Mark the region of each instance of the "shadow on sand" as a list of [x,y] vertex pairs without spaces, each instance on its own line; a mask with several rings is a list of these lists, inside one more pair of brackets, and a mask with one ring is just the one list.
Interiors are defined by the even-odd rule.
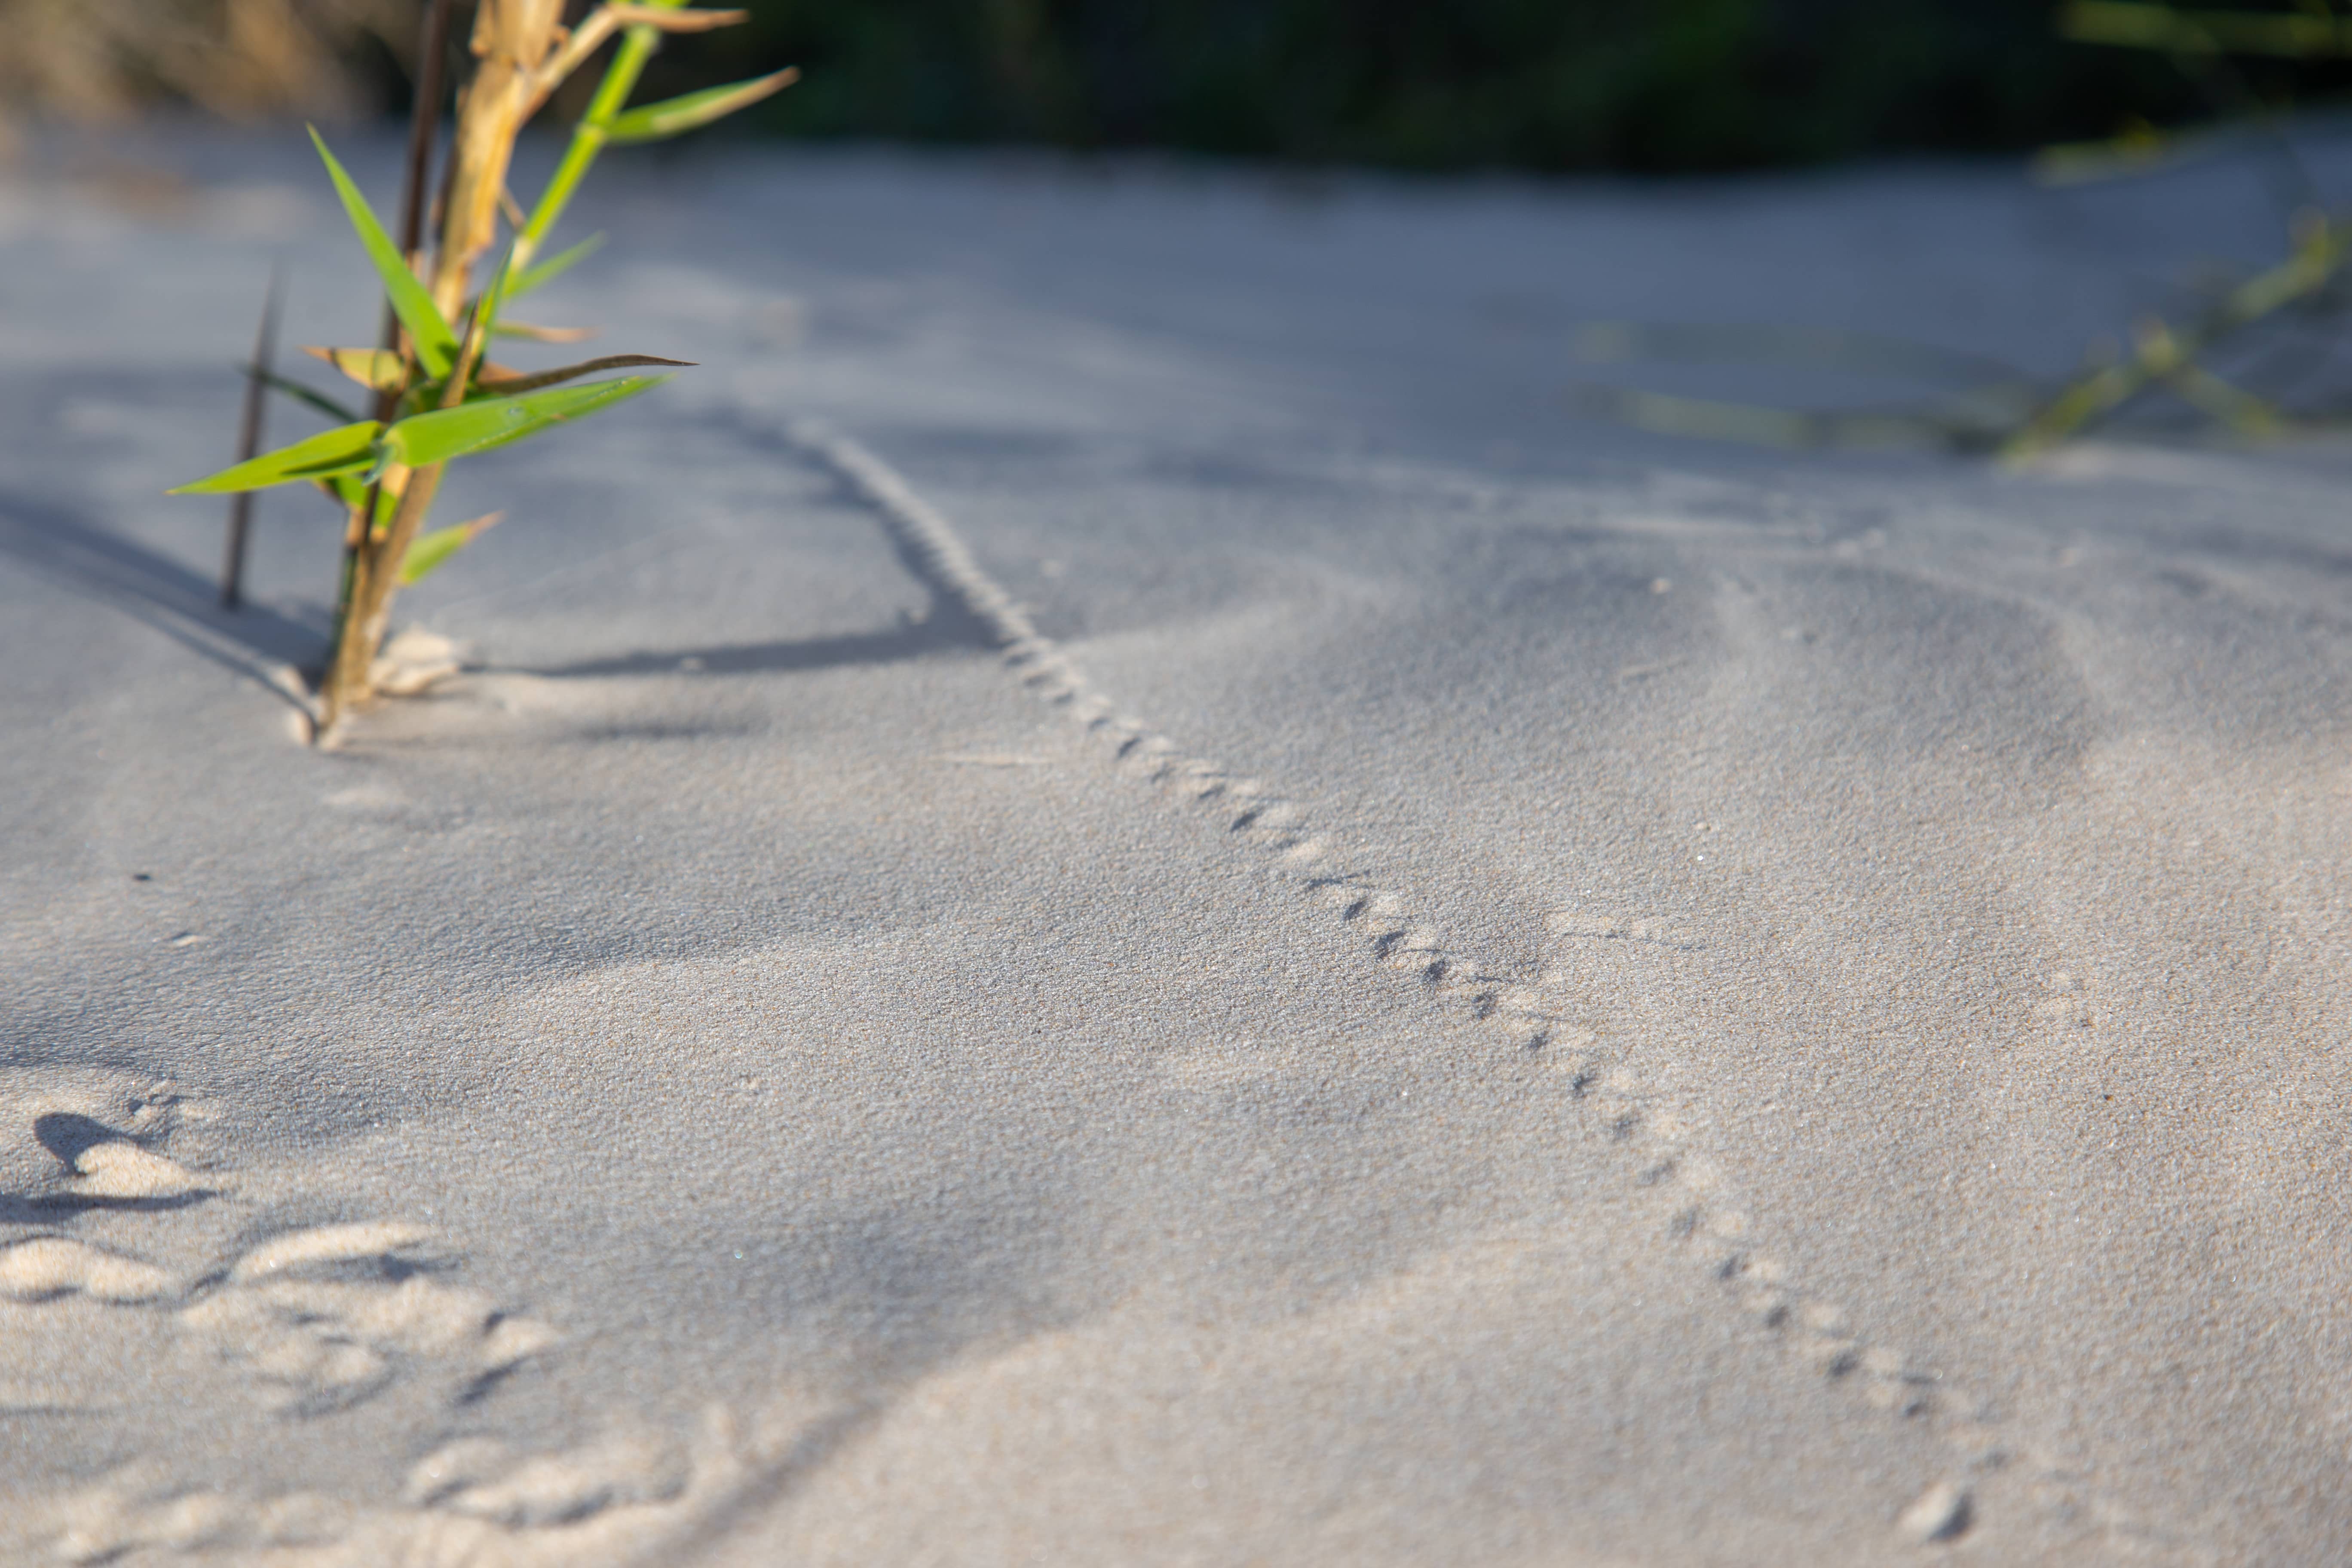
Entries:
[[325,627],[299,622],[268,607],[250,604],[234,612],[220,607],[216,585],[182,563],[49,501],[10,491],[0,491],[0,551],[70,592],[109,606],[165,635],[192,651],[262,686],[284,701],[296,701],[281,683],[285,668],[316,662],[324,651]]
[[558,666],[523,667],[523,672],[545,678],[583,678],[688,673],[720,675],[803,671],[898,662],[940,653],[987,651],[996,646],[987,628],[961,606],[934,599],[922,615],[908,617],[893,628],[820,637],[646,651],[582,660]]
[[[220,607],[216,585],[187,566],[54,502],[18,492],[0,490],[0,550],[55,584],[130,616],[202,657],[262,685],[282,700],[295,701],[284,685],[286,669],[316,666],[325,652],[326,629],[250,602],[235,612]],[[888,628],[825,637],[631,652],[544,667],[516,666],[520,672],[554,679],[699,673],[720,675],[793,672],[898,662],[942,653],[988,651],[997,645],[989,628],[958,602],[934,595],[923,611]]]

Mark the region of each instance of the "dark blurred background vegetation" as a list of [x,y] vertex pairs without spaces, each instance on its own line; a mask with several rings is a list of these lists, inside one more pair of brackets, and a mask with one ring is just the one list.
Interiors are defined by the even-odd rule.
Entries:
[[1417,168],[1679,171],[1814,163],[1885,151],[2005,149],[2111,133],[2131,113],[2161,118],[2194,110],[2197,99],[2164,59],[2064,43],[2053,35],[2051,0],[768,0],[747,27],[668,50],[674,82],[801,62],[803,83],[768,105],[761,124],[791,133],[950,140],[1034,140],[1080,147],[1158,146],[1219,154]]
[[[1230,156],[1426,169],[1696,171],[1812,163],[1880,153],[2016,150],[2211,113],[2214,99],[2165,57],[2067,43],[2053,28],[2056,0],[748,0],[749,25],[667,46],[641,95],[652,98],[798,63],[804,79],[724,132],[943,142],[1028,142],[1086,149],[1151,147]],[[419,0],[0,0],[0,100],[18,115],[184,101],[229,115],[307,110],[331,101],[402,110]],[[2274,103],[2327,98],[2352,85],[2347,63],[2252,62],[2227,90]]]

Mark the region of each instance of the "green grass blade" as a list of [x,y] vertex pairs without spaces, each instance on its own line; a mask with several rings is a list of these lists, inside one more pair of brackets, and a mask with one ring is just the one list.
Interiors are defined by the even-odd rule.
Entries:
[[509,300],[523,295],[549,282],[602,247],[605,237],[601,232],[525,270],[512,281],[506,295]]
[[371,419],[340,426],[168,491],[172,494],[208,494],[256,489],[292,481],[320,479],[366,468],[374,460],[380,425]]
[[403,586],[413,585],[454,556],[470,542],[471,536],[467,527],[461,524],[427,532],[415,539],[403,559],[398,576]]
[[504,512],[494,512],[467,522],[425,533],[414,541],[404,557],[398,574],[402,585],[413,585],[450,559],[479,535],[502,519]]
[[477,300],[460,357],[461,369],[458,390],[460,401],[471,389],[469,384],[478,376],[491,329],[502,311],[513,275],[516,241],[510,240],[508,247],[490,272],[488,286],[484,295]]
[[327,167],[349,218],[384,285],[394,310],[409,333],[421,364],[435,377],[446,376],[457,349],[456,335],[356,186],[313,127],[310,135]]
[[[572,195],[606,142],[606,126],[621,112],[646,64],[659,45],[659,33],[653,26],[638,25],[627,28],[556,170],[517,237],[517,257],[528,264],[561,218]],[[650,0],[656,7],[677,9],[685,0]]]
[[768,76],[701,90],[627,110],[613,119],[606,130],[607,140],[614,143],[641,142],[663,139],[698,129],[773,94],[798,79],[798,68],[787,68]]
[[267,386],[341,423],[359,422],[362,417],[358,413],[306,385],[262,369],[257,365],[247,364],[238,367],[242,373],[257,378]]
[[414,468],[441,463],[526,438],[559,424],[583,418],[672,378],[666,376],[638,376],[574,387],[560,387],[516,397],[497,397],[413,416],[384,430],[381,445],[391,459]]

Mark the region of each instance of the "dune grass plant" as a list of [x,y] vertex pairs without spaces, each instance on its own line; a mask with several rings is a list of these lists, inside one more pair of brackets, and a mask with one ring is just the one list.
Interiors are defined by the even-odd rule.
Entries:
[[[373,398],[366,413],[255,364],[251,376],[338,422],[333,427],[176,489],[176,494],[233,493],[307,481],[331,498],[344,518],[344,548],[333,632],[319,686],[318,731],[322,736],[374,696],[374,668],[396,592],[445,563],[496,521],[498,514],[435,530],[425,527],[446,466],[607,409],[669,378],[648,374],[593,379],[612,371],[684,363],[645,354],[610,354],[529,374],[488,358],[492,337],[565,341],[583,334],[531,327],[507,315],[513,303],[575,264],[601,242],[595,237],[541,260],[540,252],[600,151],[609,143],[653,141],[703,126],[790,83],[792,70],[631,109],[625,104],[663,34],[706,30],[742,20],[745,12],[687,9],[684,0],[600,5],[573,27],[562,26],[563,0],[478,0],[469,45],[474,68],[459,92],[455,130],[437,198],[438,231],[429,257],[421,244],[424,189],[439,95],[426,81],[445,49],[450,0],[429,6],[400,239],[394,238],[315,129],[310,133],[347,216],[387,293],[388,314],[378,346],[308,349]],[[617,36],[617,48],[539,201],[526,212],[508,190],[512,152],[520,133],[558,87]]]
[[[1696,398],[1617,386],[1583,385],[1571,397],[1583,412],[1663,433],[1800,448],[1937,446],[2023,463],[2090,429],[2152,390],[2166,390],[2217,427],[2252,439],[2341,424],[2352,409],[2330,406],[2291,408],[2270,367],[2283,360],[2309,361],[2315,341],[2324,354],[2352,309],[2352,218],[2324,210],[2291,142],[2230,63],[2234,57],[2309,59],[2352,58],[2352,17],[2318,0],[2292,10],[2198,10],[2147,0],[2071,0],[2056,11],[2058,30],[2074,42],[2160,52],[2173,59],[2224,117],[2220,125],[2171,135],[2139,121],[2109,140],[2047,149],[2034,170],[2044,183],[2069,184],[2155,170],[2241,140],[2251,126],[2282,160],[2292,195],[2285,256],[2266,269],[2220,287],[2179,321],[2150,314],[2135,323],[2128,344],[2094,343],[2076,373],[2053,382],[1970,354],[1863,334],[1809,329],[1594,322],[1579,334],[1578,353],[1588,362],[1767,363],[1894,375],[1951,388],[1921,403],[1892,409],[1807,411]],[[2262,354],[2257,329],[2286,326],[2288,355]],[[2243,361],[2219,370],[2225,353]]]

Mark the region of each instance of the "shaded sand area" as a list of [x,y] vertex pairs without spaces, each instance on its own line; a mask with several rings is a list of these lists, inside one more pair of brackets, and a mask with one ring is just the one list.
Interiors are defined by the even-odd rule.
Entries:
[[[2325,1561],[2352,1531],[2352,1161],[2345,1151],[2352,563],[2342,454],[2089,446],[2023,476],[1940,457],[1801,459],[1664,441],[1570,418],[1570,332],[1589,317],[1782,321],[1898,332],[2055,370],[2214,247],[2261,259],[2274,228],[2242,168],[2063,194],[1978,168],[1664,188],[1382,184],[840,153],[636,165],[582,222],[620,232],[541,312],[608,326],[600,346],[703,362],[659,396],[455,475],[446,514],[513,517],[403,606],[466,652],[466,672],[311,752],[271,673],[320,639],[335,524],[299,495],[265,502],[249,611],[208,608],[218,511],[158,492],[221,461],[267,258],[291,265],[290,342],[349,342],[375,320],[356,258],[297,142],[205,136],[114,153],[182,172],[184,190],[44,175],[0,188],[0,1557],[26,1563],[2224,1563]],[[1749,369],[1685,388],[1830,399],[1878,390]],[[354,164],[387,184],[391,149],[354,139]]]

